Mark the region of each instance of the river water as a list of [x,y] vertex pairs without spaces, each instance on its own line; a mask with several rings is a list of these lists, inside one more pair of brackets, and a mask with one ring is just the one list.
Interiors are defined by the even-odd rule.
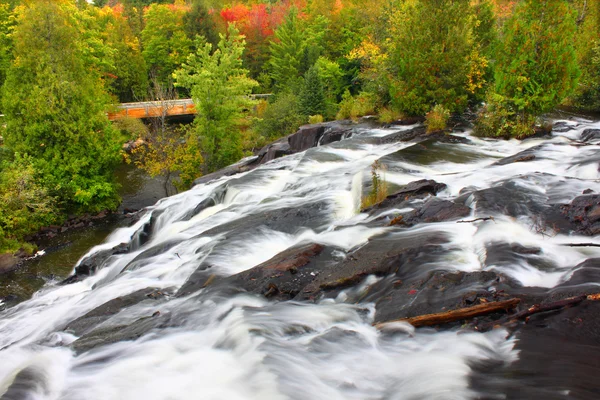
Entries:
[[[112,231],[104,243],[89,250],[88,256],[123,243],[130,243],[131,251],[110,257],[95,275],[70,285],[45,284],[32,298],[0,313],[0,399],[468,399],[488,396],[472,379],[482,365],[506,367],[519,360],[518,337],[501,328],[485,333],[454,330],[413,329],[409,324],[397,324],[392,330],[379,331],[372,326],[376,309],[373,303],[348,301],[350,291],[360,291],[379,278],[369,277],[359,286],[333,297],[314,302],[275,302],[237,291],[198,289],[186,296],[174,295],[200,265],[210,265],[211,272],[220,277],[241,273],[289,248],[304,243],[318,243],[335,249],[334,256],[341,260],[374,237],[387,236],[399,242],[427,232],[438,232],[449,238],[448,253],[423,268],[449,268],[464,271],[498,270],[524,286],[552,288],[568,279],[576,265],[590,257],[600,257],[600,249],[563,247],[564,242],[600,242],[595,238],[558,234],[550,236],[536,232],[534,217],[497,215],[493,224],[458,224],[450,222],[417,225],[411,228],[376,226],[369,223],[383,216],[358,213],[363,187],[370,179],[370,165],[380,158],[386,163],[385,179],[395,188],[420,179],[433,179],[448,186],[437,197],[454,200],[465,187],[494,187],[508,180],[551,203],[567,203],[588,188],[600,193],[598,145],[570,146],[586,128],[600,128],[600,124],[582,120],[567,121],[574,129],[542,139],[500,141],[470,137],[469,132],[457,134],[471,139],[469,144],[439,144],[399,158],[390,156],[414,143],[388,143],[380,139],[411,127],[359,130],[351,139],[281,158],[246,173],[220,179],[160,201],[146,210],[135,224]],[[149,288],[161,294],[161,300],[136,302],[79,331],[68,328],[72,322],[109,301]],[[543,249],[536,263],[485,263],[486,244],[505,241]],[[281,225],[278,229],[257,223],[247,226],[242,223],[248,216],[290,208],[306,210],[319,206],[319,218]],[[112,333],[137,321],[150,321],[154,316],[170,321],[120,342],[107,339]],[[535,160],[504,165],[491,165],[496,161],[537,145]],[[75,346],[80,335],[99,332],[90,351]],[[138,233],[145,226],[152,226],[150,240],[141,244]],[[196,206],[212,196],[217,204],[195,213]],[[489,398],[504,398],[502,392]]]

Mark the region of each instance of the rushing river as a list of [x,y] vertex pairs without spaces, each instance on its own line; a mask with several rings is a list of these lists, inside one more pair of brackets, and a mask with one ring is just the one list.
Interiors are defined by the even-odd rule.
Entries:
[[[318,243],[334,250],[331,260],[343,260],[350,252],[381,236],[401,244],[418,235],[437,234],[445,236],[447,252],[422,267],[428,271],[451,268],[465,272],[495,270],[526,286],[550,289],[568,280],[577,264],[591,257],[600,257],[600,249],[563,247],[564,242],[600,242],[597,238],[540,234],[533,215],[494,215],[495,221],[485,224],[458,224],[454,221],[418,225],[408,228],[373,224],[377,220],[404,210],[385,210],[385,215],[358,213],[364,185],[370,182],[370,165],[380,158],[387,168],[384,174],[392,189],[420,179],[433,179],[448,186],[437,196],[442,199],[456,199],[468,188],[490,188],[508,181],[550,203],[567,203],[587,189],[600,193],[598,145],[572,146],[584,129],[600,125],[581,120],[566,122],[574,128],[545,139],[498,141],[471,137],[468,132],[457,134],[470,139],[471,143],[433,144],[419,152],[397,153],[415,143],[380,140],[407,128],[365,129],[344,140],[272,161],[247,173],[225,177],[162,200],[147,209],[133,226],[116,229],[102,244],[89,250],[88,256],[128,242],[130,251],[112,256],[90,277],[68,285],[46,284],[32,298],[0,313],[0,399],[261,399],[443,399],[506,398],[501,385],[493,385],[503,370],[519,360],[518,336],[499,328],[482,334],[474,331],[419,329],[400,323],[391,330],[379,331],[372,326],[377,309],[372,302],[351,300],[380,278],[366,277],[363,283],[317,302],[275,301],[242,292],[197,287],[185,296],[175,295],[200,265],[207,266],[219,278],[237,274],[264,262],[286,249],[305,243]],[[541,249],[534,262],[485,262],[486,245],[503,241]],[[131,302],[117,310],[94,316],[98,322],[76,329],[74,321],[106,303],[149,288],[161,298]],[[242,223],[249,216],[285,209],[313,210],[319,205],[318,218],[284,220],[279,226]],[[109,338],[124,327],[156,320],[163,321],[118,342]],[[535,151],[535,160],[493,166],[493,162],[527,149]],[[212,196],[217,204],[195,212],[197,206]],[[139,231],[151,226],[149,241],[140,241]],[[76,347],[78,337],[87,335],[87,347]],[[476,217],[477,204],[466,199]]]

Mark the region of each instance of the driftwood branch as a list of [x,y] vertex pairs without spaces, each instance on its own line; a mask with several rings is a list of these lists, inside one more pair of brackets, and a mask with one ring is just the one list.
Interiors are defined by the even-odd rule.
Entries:
[[569,243],[567,244],[563,244],[563,246],[572,247],[600,247],[600,244],[592,243]]
[[416,327],[430,326],[449,323],[471,318],[496,312],[512,309],[521,302],[517,297],[509,300],[480,304],[475,306],[433,314],[429,314],[379,323],[374,325],[378,329],[384,328],[387,324],[397,322],[407,322]]
[[582,295],[542,304],[537,304],[507,317],[501,320],[475,328],[476,330],[485,331],[492,329],[492,328],[514,323],[520,320],[526,320],[531,316],[539,313],[553,311],[568,307],[571,307],[579,304],[586,300],[589,301],[600,301],[600,293],[597,294]]
[[490,220],[495,221],[493,217],[491,215],[490,217],[478,218],[471,220],[461,220],[456,222],[459,223],[471,223],[479,221],[486,221]]

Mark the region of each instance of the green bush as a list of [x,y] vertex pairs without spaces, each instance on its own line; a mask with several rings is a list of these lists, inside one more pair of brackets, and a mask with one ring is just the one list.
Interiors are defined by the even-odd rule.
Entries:
[[322,115],[318,114],[317,115],[313,115],[309,116],[308,121],[309,124],[318,124],[323,122],[324,121],[324,117]]
[[292,93],[282,93],[277,95],[273,102],[269,104],[264,111],[261,119],[257,120],[254,125],[254,129],[262,136],[269,140],[273,140],[286,135],[296,132],[299,127],[307,122],[306,117],[302,116],[299,111],[299,104],[297,96]]
[[385,108],[380,109],[378,115],[379,113],[379,122],[386,124],[392,123],[392,122],[396,121],[401,118],[402,114],[391,109],[387,107],[383,107]]
[[377,106],[377,96],[370,92],[361,92],[355,97],[352,96],[348,90],[345,91],[339,106],[340,108],[336,117],[338,119],[352,119],[354,120],[362,116],[374,114]]
[[512,137],[520,139],[524,138],[533,134],[536,117],[522,112],[517,112],[513,106],[508,102],[504,101],[502,96],[495,94],[488,95],[487,103],[479,113],[478,117],[474,125],[474,135],[484,137],[498,137],[507,139]]
[[496,55],[494,92],[488,95],[488,100],[476,123],[475,134],[486,136],[524,138],[534,133],[534,127],[538,116],[553,109],[565,99],[574,89],[580,73],[573,44],[576,26],[575,21],[575,13],[565,0],[545,1],[526,0],[518,3],[514,12],[505,25],[502,39]]
[[450,116],[450,111],[440,104],[433,106],[431,111],[426,114],[426,119],[425,124],[427,128],[427,133],[430,133],[444,130],[446,129],[448,120]]
[[57,200],[49,194],[47,190],[38,180],[36,176],[34,166],[30,158],[23,157],[16,153],[14,161],[10,162],[4,162],[0,174],[0,253],[9,251],[13,252],[24,246],[23,240],[25,236],[35,232],[42,227],[55,223],[60,220],[61,215],[57,213]]

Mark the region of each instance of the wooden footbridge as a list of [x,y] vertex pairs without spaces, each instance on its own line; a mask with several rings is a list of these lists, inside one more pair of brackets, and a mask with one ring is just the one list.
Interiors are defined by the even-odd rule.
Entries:
[[[115,110],[108,113],[109,120],[115,120],[125,118],[132,118],[136,119],[149,118],[191,115],[196,114],[195,106],[192,99],[174,99],[176,100],[154,101],[127,103],[123,103],[117,106]],[[253,99],[267,99],[272,94],[254,94],[249,96]]]

